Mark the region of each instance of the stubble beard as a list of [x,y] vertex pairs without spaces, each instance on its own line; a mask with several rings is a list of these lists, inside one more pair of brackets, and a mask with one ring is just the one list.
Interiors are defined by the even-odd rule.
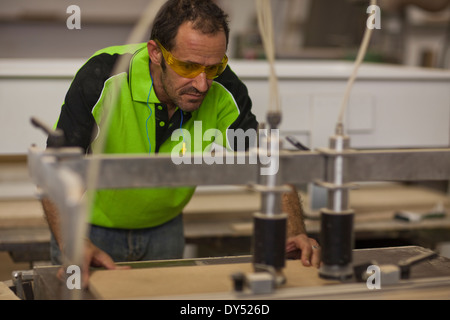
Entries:
[[[174,108],[178,107],[182,110],[187,112],[191,112],[199,109],[205,97],[207,92],[199,92],[196,88],[192,87],[193,86],[180,89],[177,93],[171,86],[167,76],[166,71],[163,71],[161,75],[161,81],[163,89],[165,93],[169,100],[167,103],[169,106]],[[188,96],[189,94],[200,95],[199,98],[189,98]]]

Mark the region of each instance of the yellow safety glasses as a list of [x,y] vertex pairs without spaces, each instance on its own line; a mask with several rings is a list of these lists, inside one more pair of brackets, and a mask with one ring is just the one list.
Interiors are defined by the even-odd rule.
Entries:
[[199,64],[186,62],[181,61],[177,59],[169,52],[163,47],[159,41],[155,39],[155,41],[161,49],[163,56],[168,65],[179,75],[186,78],[195,78],[200,74],[204,72],[207,79],[214,79],[218,77],[225,69],[229,58],[225,55],[221,63],[215,65],[209,66],[204,66]]

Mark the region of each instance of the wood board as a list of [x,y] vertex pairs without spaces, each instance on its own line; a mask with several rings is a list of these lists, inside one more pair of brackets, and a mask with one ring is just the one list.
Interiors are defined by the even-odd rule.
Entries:
[[[195,294],[201,294],[229,292],[233,290],[231,275],[236,272],[253,273],[253,267],[251,263],[235,263],[231,264],[184,266],[160,268],[149,268],[118,270],[102,270],[94,271],[90,278],[89,289],[94,296],[99,299],[123,299],[156,298]],[[287,260],[284,271],[287,281],[284,288],[330,285],[339,283],[335,281],[321,279],[318,274],[318,269],[311,267],[304,267],[299,260]]]

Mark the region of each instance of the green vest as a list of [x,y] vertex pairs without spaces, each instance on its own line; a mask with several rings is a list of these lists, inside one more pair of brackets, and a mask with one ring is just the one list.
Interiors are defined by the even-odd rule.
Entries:
[[[78,112],[85,112],[70,101],[86,100],[95,101],[94,105],[84,105],[83,110],[89,110],[95,121],[97,133],[89,148],[95,153],[116,154],[130,154],[155,153],[157,143],[155,134],[158,125],[163,125],[154,119],[157,113],[156,107],[162,107],[153,88],[149,70],[149,58],[145,44],[112,47],[96,52],[77,74],[72,84],[67,97],[57,126],[67,131],[66,136],[72,132],[74,119],[70,121],[64,120],[69,117],[71,107]],[[191,198],[195,190],[195,187],[171,188],[138,188],[97,190],[91,214],[91,223],[99,226],[130,229],[145,228],[161,225],[179,215]],[[236,101],[251,101],[246,97],[237,97],[230,92],[234,87],[225,80],[221,83],[214,81],[200,108],[192,113],[184,113],[184,121],[179,124],[191,138],[184,141],[189,152],[201,152],[211,145],[211,141],[202,141],[201,146],[194,142],[194,132],[198,133],[200,123],[202,137],[207,129],[217,129],[222,140],[215,142],[228,148],[227,129],[233,126],[252,128],[256,127],[256,121],[249,110],[245,110]],[[93,85],[96,89],[83,88],[83,79],[102,69],[113,56],[120,57],[126,55],[129,60],[128,71],[104,76],[99,84]],[[178,139],[174,141],[170,137],[159,143],[158,153],[163,154],[171,154],[172,150],[181,148],[183,136],[177,135]],[[106,110],[110,112],[109,125],[102,121],[102,116]],[[246,93],[241,82],[238,94]],[[81,91],[90,98],[77,98]],[[105,58],[107,62],[93,62]],[[79,144],[71,141],[70,145]]]

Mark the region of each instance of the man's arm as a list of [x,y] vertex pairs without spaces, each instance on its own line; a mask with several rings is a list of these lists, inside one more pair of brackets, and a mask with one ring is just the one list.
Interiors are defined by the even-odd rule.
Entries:
[[58,211],[55,204],[49,199],[45,196],[41,201],[41,202],[45,216],[46,219],[50,229],[60,249],[63,247],[61,245],[62,243],[60,227],[60,219]]
[[306,230],[304,222],[303,212],[303,208],[297,191],[294,186],[290,186],[292,191],[288,193],[284,193],[282,196],[282,206],[283,212],[288,213],[287,232],[287,238],[301,234],[306,234]]
[[[84,287],[87,286],[89,274],[89,266],[104,267],[108,269],[116,269],[117,267],[111,257],[92,243],[88,238],[85,238],[85,249],[84,260],[82,268],[82,282]],[[62,238],[60,216],[56,205],[48,198],[44,197],[41,202],[48,225],[62,253],[64,249],[64,244]],[[65,270],[60,270],[59,277],[63,271]],[[124,269],[128,267],[120,267]]]
[[306,233],[305,222],[304,224],[303,208],[297,190],[294,186],[291,186],[292,190],[291,192],[283,194],[282,205],[283,212],[288,213],[286,253],[288,258],[301,259],[304,266],[311,266],[319,267],[320,263],[320,247],[315,239],[309,238]]

